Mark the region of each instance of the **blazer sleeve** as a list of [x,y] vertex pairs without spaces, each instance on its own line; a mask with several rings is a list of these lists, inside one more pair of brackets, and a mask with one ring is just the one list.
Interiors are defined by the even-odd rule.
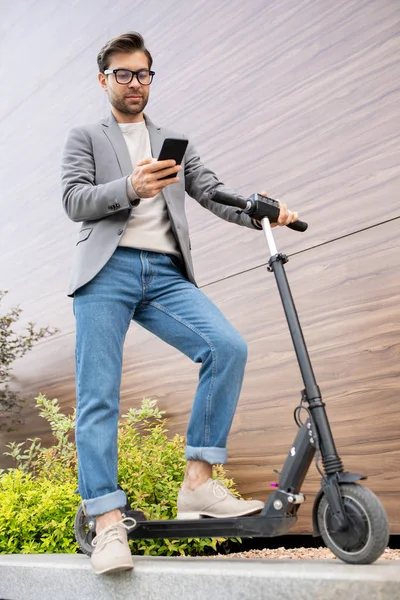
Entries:
[[139,204],[140,199],[134,197],[129,192],[127,177],[123,177],[114,181],[99,185],[95,185],[95,165],[91,141],[84,129],[77,127],[70,130],[63,149],[61,165],[62,200],[65,211],[70,219],[76,222],[96,220],[112,215],[120,211],[130,209]]
[[217,177],[215,173],[203,164],[194,146],[189,142],[185,155],[184,173],[185,175],[185,191],[205,208],[224,220],[254,229],[259,230],[263,228],[254,220],[244,213],[238,213],[236,208],[222,205],[208,199],[208,194],[215,189],[219,189],[231,193],[237,193],[232,190],[227,188]]

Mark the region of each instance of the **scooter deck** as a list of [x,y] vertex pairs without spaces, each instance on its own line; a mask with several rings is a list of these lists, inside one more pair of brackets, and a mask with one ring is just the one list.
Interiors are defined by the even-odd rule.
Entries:
[[[137,520],[136,526],[128,532],[128,537],[135,539],[176,538],[227,537],[269,537],[282,535],[288,532],[297,520],[297,515],[289,516],[271,517],[260,515],[231,518],[204,518],[193,520],[160,520],[156,521],[146,520]],[[131,516],[130,511],[126,511],[126,517]]]

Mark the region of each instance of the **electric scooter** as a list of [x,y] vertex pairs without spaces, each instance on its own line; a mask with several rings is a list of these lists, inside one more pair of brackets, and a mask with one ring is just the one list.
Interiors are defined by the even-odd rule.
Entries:
[[[357,482],[366,479],[365,475],[346,472],[336,449],[320,389],[317,384],[284,268],[289,257],[277,251],[270,223],[277,222],[279,215],[279,203],[275,200],[256,193],[247,198],[216,190],[210,193],[210,200],[222,204],[232,206],[261,222],[269,249],[270,257],[267,269],[274,273],[304,384],[300,403],[294,414],[295,421],[299,429],[279,476],[279,481],[269,495],[261,512],[256,515],[232,518],[205,518],[193,520],[147,520],[141,511],[132,510],[129,504],[123,510],[123,515],[134,519],[136,524],[129,530],[128,537],[136,539],[155,539],[233,537],[272,537],[286,534],[296,523],[298,509],[305,500],[301,487],[314,457],[316,467],[321,476],[321,488],[314,500],[312,519],[314,536],[321,536],[326,546],[342,561],[353,564],[370,564],[379,558],[388,544],[389,530],[387,515],[380,501],[372,491]],[[91,555],[93,549],[91,543],[95,535],[96,517],[86,516],[81,505],[76,512],[74,527],[77,542],[82,552]],[[308,226],[306,222],[297,221],[287,226],[298,231],[305,231]],[[303,410],[306,414],[305,423],[300,419]]]

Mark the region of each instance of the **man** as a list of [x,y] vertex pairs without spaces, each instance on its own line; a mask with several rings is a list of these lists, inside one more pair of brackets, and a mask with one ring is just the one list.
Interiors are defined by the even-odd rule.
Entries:
[[[247,355],[246,344],[217,308],[195,285],[188,230],[184,207],[185,191],[202,205],[223,219],[258,230],[260,225],[235,209],[210,202],[207,193],[216,188],[225,189],[214,173],[203,165],[193,146],[189,142],[182,166],[176,166],[174,160],[156,161],[164,138],[183,136],[156,126],[144,113],[153,76],[151,56],[139,34],[132,32],[113,39],[103,47],[97,58],[99,69],[98,79],[111,104],[111,115],[102,122],[72,129],[67,139],[62,161],[63,204],[70,219],[81,223],[69,295],[73,296],[76,322],[76,365],[77,399],[76,441],[78,454],[79,490],[86,514],[96,516],[96,537],[93,542],[92,565],[96,573],[128,569],[134,567],[126,536],[131,522],[120,513],[126,503],[125,493],[117,487],[117,431],[123,343],[132,319],[201,365],[198,386],[188,427],[186,452],[187,466],[184,481],[178,496],[178,518],[233,517],[260,512],[263,502],[238,500],[212,478],[212,465],[227,461],[226,443],[240,393]],[[279,225],[286,225],[298,218],[282,204]]]

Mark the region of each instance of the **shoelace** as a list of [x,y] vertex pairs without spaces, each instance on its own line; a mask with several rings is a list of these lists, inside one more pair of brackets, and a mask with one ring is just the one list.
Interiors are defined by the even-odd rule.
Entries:
[[214,496],[218,498],[224,498],[230,493],[223,482],[220,480],[216,479],[212,482],[211,486],[213,491]]
[[[136,520],[130,517],[125,517],[120,521],[106,528],[97,535],[92,541],[93,548],[101,542],[107,543],[113,541],[119,540],[119,533],[118,528],[122,527],[129,531],[136,526]],[[131,522],[131,524],[128,523]]]

